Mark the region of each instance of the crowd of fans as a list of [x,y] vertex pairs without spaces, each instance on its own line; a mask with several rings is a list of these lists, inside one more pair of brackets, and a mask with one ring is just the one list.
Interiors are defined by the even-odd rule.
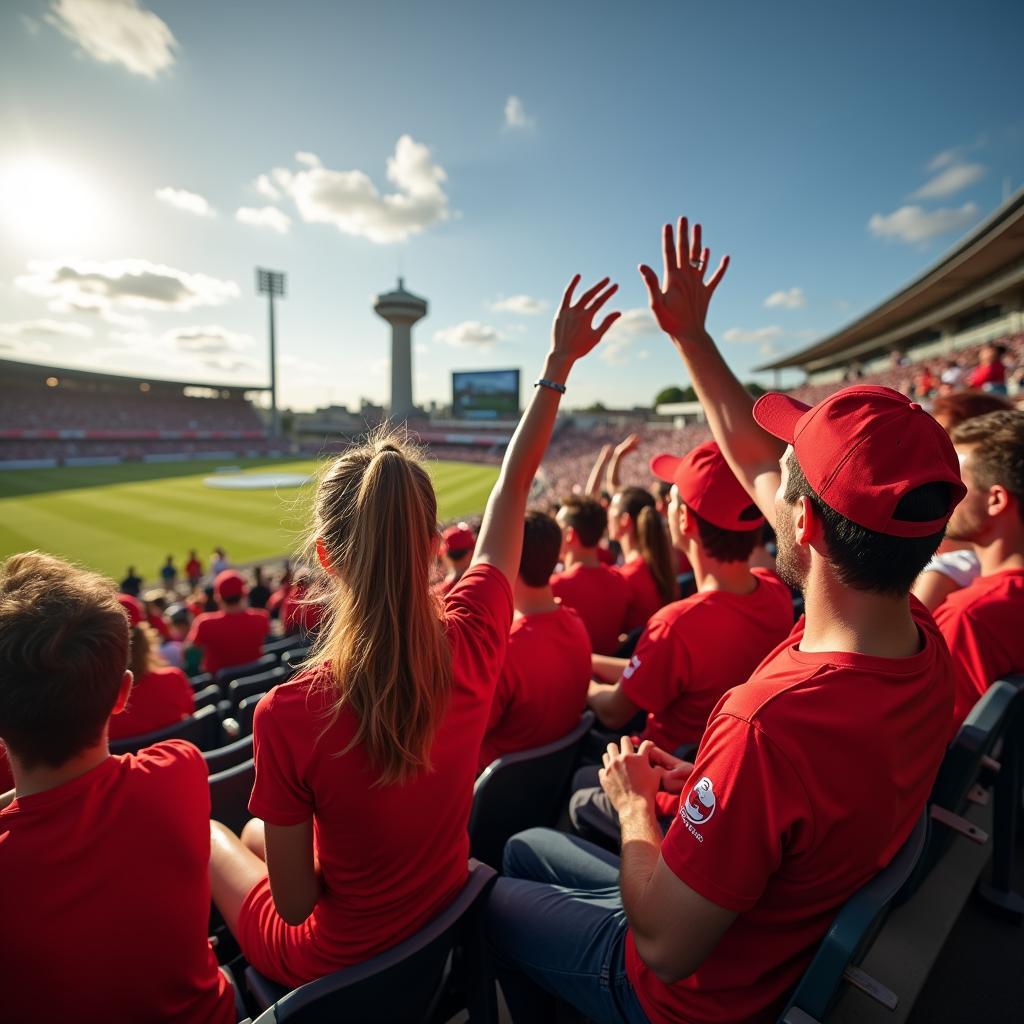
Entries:
[[[77,1016],[92,1005],[107,1019],[235,1021],[235,994],[205,936],[211,898],[249,965],[288,988],[366,960],[406,939],[447,906],[465,884],[473,779],[495,758],[565,736],[588,707],[596,715],[566,809],[573,831],[534,829],[512,837],[484,910],[488,950],[515,1021],[551,1020],[558,1000],[596,1022],[772,1021],[841,905],[891,860],[918,822],[951,737],[986,687],[1024,662],[1024,416],[992,389],[936,396],[936,417],[894,389],[866,383],[835,389],[813,406],[779,393],[752,403],[704,330],[705,313],[729,260],[709,276],[708,251],[684,221],[663,233],[664,276],[642,266],[653,314],[706,402],[707,432],[619,437],[592,435],[589,457],[547,476],[559,499],[532,490],[574,363],[594,349],[618,315],[601,313],[617,288],[604,279],[578,296],[574,277],[556,314],[552,344],[481,520],[438,529],[435,492],[420,458],[399,436],[381,431],[337,456],[320,482],[308,532],[304,572],[280,580],[238,572],[220,549],[205,567],[195,551],[160,566],[161,591],[147,592],[133,567],[119,586],[39,552],[12,556],[0,572],[0,729],[15,787],[0,800],[0,877],[17,880],[4,913],[4,1014],[13,1021]],[[176,717],[187,713],[186,673],[251,660],[265,644],[275,607],[284,628],[301,629],[315,644],[302,671],[261,698],[253,719],[255,782],[241,835],[211,819],[203,758],[192,745],[174,740],[111,757],[107,739],[149,724],[159,690]]]

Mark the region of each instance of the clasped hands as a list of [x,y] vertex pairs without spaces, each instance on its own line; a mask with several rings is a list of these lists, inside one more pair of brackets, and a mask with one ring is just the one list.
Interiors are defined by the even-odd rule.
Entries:
[[602,757],[603,766],[599,772],[600,784],[620,817],[632,812],[652,813],[655,793],[659,790],[679,794],[693,771],[693,763],[680,759],[656,746],[651,740],[644,740],[636,748],[629,736],[622,736],[621,744],[609,743]]

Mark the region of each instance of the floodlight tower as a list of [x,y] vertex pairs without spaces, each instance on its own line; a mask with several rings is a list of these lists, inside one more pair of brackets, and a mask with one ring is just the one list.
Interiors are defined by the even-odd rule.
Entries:
[[395,422],[406,420],[414,411],[412,391],[412,355],[411,326],[428,314],[428,301],[405,290],[403,278],[399,278],[396,290],[378,295],[373,310],[382,318],[389,322],[392,328],[391,389],[389,416]]
[[283,298],[285,294],[285,273],[257,268],[257,294],[267,294],[269,310],[269,355],[271,402],[271,438],[276,440],[279,436],[279,415],[277,403],[276,374],[276,357],[274,299],[275,295]]

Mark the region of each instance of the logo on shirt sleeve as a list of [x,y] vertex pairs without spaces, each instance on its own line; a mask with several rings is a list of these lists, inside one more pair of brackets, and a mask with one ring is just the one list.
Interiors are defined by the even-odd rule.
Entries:
[[623,672],[623,678],[628,680],[640,666],[641,664],[640,658],[634,654],[629,663]]
[[716,797],[711,779],[707,777],[703,777],[691,788],[680,806],[680,817],[688,831],[699,841],[703,843],[703,837],[693,826],[706,824],[713,815],[716,809]]

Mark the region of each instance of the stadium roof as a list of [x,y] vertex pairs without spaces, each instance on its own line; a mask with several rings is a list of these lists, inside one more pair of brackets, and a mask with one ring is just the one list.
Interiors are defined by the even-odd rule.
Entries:
[[0,359],[0,377],[5,378],[14,375],[26,376],[53,377],[64,379],[112,383],[137,386],[143,384],[177,388],[194,387],[233,393],[270,390],[269,384],[249,385],[214,383],[195,381],[177,381],[151,376],[132,376],[73,368],[52,366],[15,360]]
[[798,367],[811,370],[823,369],[886,346],[895,346],[945,319],[961,315],[984,300],[1024,282],[1024,191],[1023,187],[927,270],[896,293],[845,327],[810,346],[758,367],[758,371]]

